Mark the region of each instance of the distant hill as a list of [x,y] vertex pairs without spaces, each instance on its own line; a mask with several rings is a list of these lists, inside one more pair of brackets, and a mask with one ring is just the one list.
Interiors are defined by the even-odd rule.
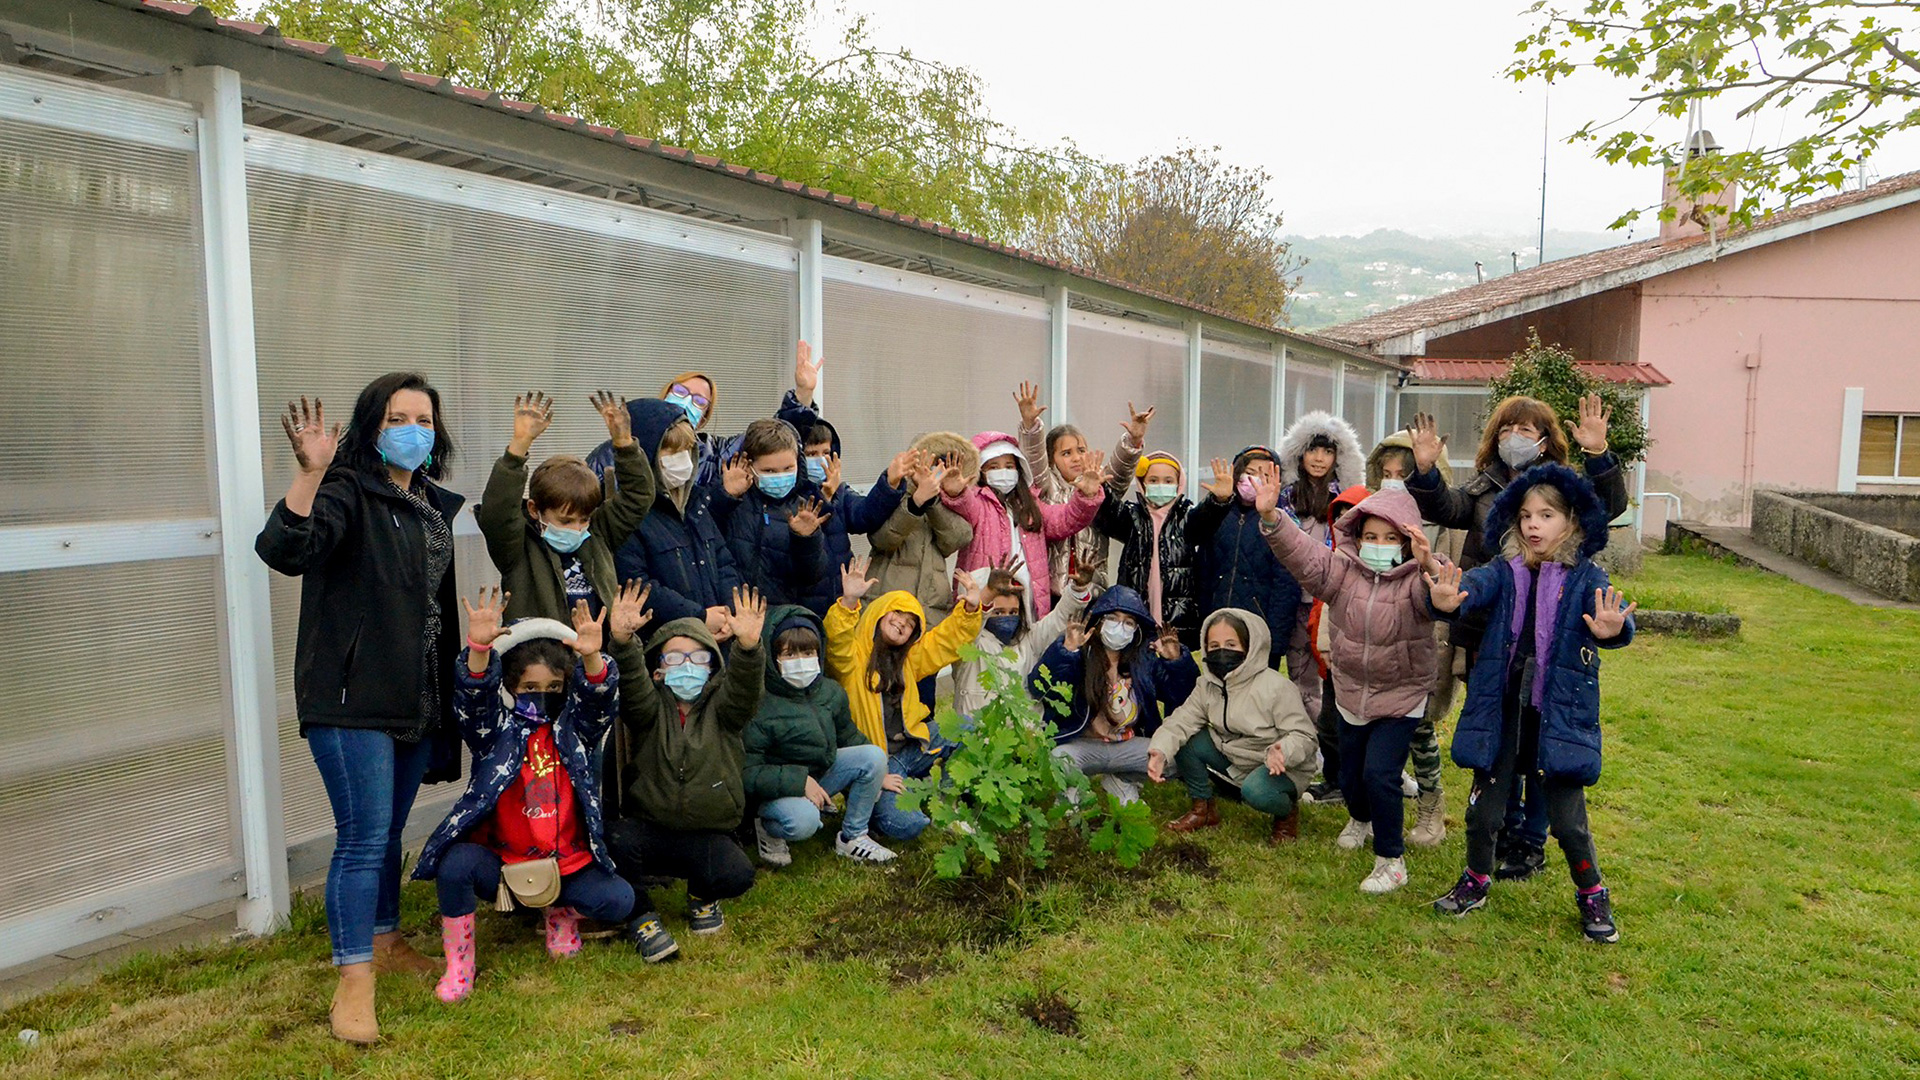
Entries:
[[[1394,230],[1378,230],[1359,237],[1288,237],[1292,253],[1309,260],[1289,311],[1293,327],[1309,330],[1337,324],[1476,283],[1475,260],[1479,260],[1486,280],[1514,271],[1514,252],[1522,269],[1537,263],[1537,237],[1466,236],[1429,238]],[[1625,233],[1547,232],[1545,258],[1549,261],[1628,242]]]

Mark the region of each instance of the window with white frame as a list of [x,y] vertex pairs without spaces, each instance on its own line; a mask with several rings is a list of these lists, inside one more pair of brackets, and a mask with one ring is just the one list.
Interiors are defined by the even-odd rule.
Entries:
[[1398,395],[1398,409],[1394,429],[1403,430],[1411,425],[1416,414],[1424,412],[1434,416],[1439,433],[1447,438],[1446,448],[1448,464],[1455,468],[1471,468],[1480,440],[1488,399],[1487,388],[1474,386],[1419,386],[1405,388]]
[[1857,472],[1861,480],[1887,479],[1920,480],[1920,414],[1883,414],[1862,414]]

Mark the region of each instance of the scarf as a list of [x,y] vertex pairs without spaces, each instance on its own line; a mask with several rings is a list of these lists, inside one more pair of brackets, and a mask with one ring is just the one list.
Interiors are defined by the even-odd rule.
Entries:
[[1511,651],[1519,649],[1518,637],[1524,626],[1528,602],[1537,602],[1539,606],[1535,613],[1534,642],[1534,674],[1530,703],[1536,710],[1540,707],[1546,682],[1547,667],[1568,566],[1558,561],[1548,561],[1539,567],[1540,588],[1538,598],[1529,598],[1532,577],[1522,556],[1515,556],[1508,561],[1515,579],[1516,593],[1510,626]]

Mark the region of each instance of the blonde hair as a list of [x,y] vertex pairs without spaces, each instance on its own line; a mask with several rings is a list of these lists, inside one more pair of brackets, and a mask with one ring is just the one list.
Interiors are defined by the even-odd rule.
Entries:
[[1568,522],[1568,530],[1554,547],[1536,557],[1526,546],[1519,530],[1519,508],[1516,506],[1515,517],[1504,537],[1502,555],[1508,558],[1520,556],[1530,569],[1548,561],[1555,561],[1571,566],[1578,562],[1586,537],[1578,517],[1572,510],[1570,500],[1562,489],[1552,483],[1535,483],[1521,500],[1521,506],[1537,494],[1551,508],[1562,514]]

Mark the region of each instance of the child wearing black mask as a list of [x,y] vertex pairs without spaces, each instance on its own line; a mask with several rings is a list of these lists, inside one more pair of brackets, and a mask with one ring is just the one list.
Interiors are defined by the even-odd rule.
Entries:
[[[997,657],[1013,649],[1012,661],[1023,683],[1047,650],[1064,636],[1069,626],[1078,620],[1093,596],[1092,584],[1101,569],[1096,564],[1077,565],[1055,607],[1036,623],[1029,623],[1024,605],[1018,596],[998,595],[984,612],[983,627],[974,644],[981,652]],[[982,682],[982,667],[992,659],[963,660],[955,666],[954,707],[958,714],[970,717],[987,703],[988,697]],[[997,568],[1011,578],[1018,578],[1021,561],[1018,556],[1009,556]],[[989,568],[972,571],[975,583],[984,589],[990,578]]]

